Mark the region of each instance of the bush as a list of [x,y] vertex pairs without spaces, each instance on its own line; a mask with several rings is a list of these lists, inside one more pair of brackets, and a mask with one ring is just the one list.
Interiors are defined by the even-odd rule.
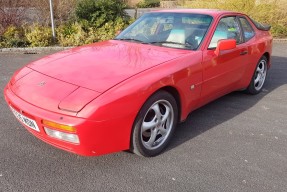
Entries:
[[[76,20],[71,19],[71,15],[72,11],[67,7],[69,0],[55,0],[54,6],[57,11],[59,7],[67,9],[69,13],[63,15],[59,14],[55,14],[56,19],[63,20],[70,18],[70,22],[60,25],[56,30],[57,42],[62,46],[76,46],[99,41],[110,39],[114,37],[117,31],[124,29],[131,21],[130,18],[124,10],[126,6],[122,0],[71,0],[71,4],[78,2],[75,10],[76,16]],[[50,27],[45,27],[38,24],[31,26],[25,26],[24,28],[12,27],[6,30],[0,25],[0,30],[7,31],[1,35],[0,32],[0,45],[1,47],[38,46],[49,46],[53,44],[52,34]],[[34,4],[42,14],[46,13],[48,5],[46,0],[31,0],[31,2],[39,2]],[[15,0],[18,1],[28,1],[26,0]],[[44,18],[43,23],[47,22]]]
[[58,27],[57,30],[58,41],[61,46],[77,46],[90,43],[106,40],[111,39],[115,36],[116,32],[123,29],[128,25],[125,20],[122,19],[122,18],[118,18],[114,21],[110,21],[106,23],[101,27],[89,27],[87,23],[88,22],[79,22],[63,25]]
[[43,47],[47,46],[52,45],[52,41],[53,42],[51,29],[50,27],[46,27],[35,24],[35,25],[30,26],[25,29],[25,36],[26,36],[28,43],[29,41],[30,46],[35,47]]
[[83,29],[83,25],[80,23],[77,22],[69,24],[63,25],[62,25],[57,28],[57,32],[58,42],[61,46],[77,46],[85,44],[90,42],[87,41],[87,32]]
[[272,34],[276,37],[281,38],[286,38],[287,36],[287,29],[286,25],[284,26],[277,24],[273,24],[271,30]]
[[141,8],[148,8],[159,7],[160,5],[160,0],[146,0],[139,2],[136,6],[136,7]]
[[0,36],[0,47],[8,47],[6,48],[13,47],[23,47],[28,46],[29,42],[28,44],[26,37],[25,39],[25,35],[23,27],[21,27],[9,26],[4,32],[2,36]]
[[286,10],[287,8],[286,4],[285,7],[275,2],[271,4],[268,3],[262,4],[257,5],[255,8],[257,13],[250,13],[251,17],[258,21],[262,23],[266,23],[272,26],[271,31],[272,35],[276,37],[286,37],[287,35],[287,14]]
[[[127,27],[133,20],[129,20],[127,21],[119,17],[114,21],[110,21],[106,23],[101,27],[91,27],[86,21],[80,22],[67,23],[60,26],[56,28],[57,43],[62,46],[77,46],[90,43],[106,40],[114,38],[117,32]],[[1,37],[0,35],[0,48],[7,47],[24,47],[28,46],[37,47],[41,47],[53,45],[52,36],[50,27],[46,27],[38,25],[34,25],[32,26],[15,27],[13,26],[9,27]]]
[[[118,18],[114,21],[110,21],[104,24],[102,27],[98,28],[91,28],[89,32],[88,37],[89,38],[88,42],[93,42],[102,41],[114,38],[117,32],[121,30],[122,30],[128,26],[128,23],[124,20],[122,18]],[[132,21],[131,19],[129,23],[133,22]]]
[[82,20],[86,20],[91,26],[96,27],[101,27],[105,25],[105,23],[107,23],[111,21],[116,21],[119,17],[125,19],[123,20],[128,20],[129,16],[127,14],[123,9],[127,6],[120,0],[96,0],[98,1],[92,0],[80,0],[76,8],[76,16],[80,21]]
[[195,0],[184,5],[185,7],[200,8],[205,8],[216,9],[236,11],[245,13],[258,22],[268,24],[272,26],[271,31],[274,37],[287,37],[287,11],[286,13],[287,5],[283,4],[283,0],[279,1],[275,0],[271,1],[271,0],[266,1],[262,0],[260,4],[253,0],[229,0],[221,1],[199,0]]

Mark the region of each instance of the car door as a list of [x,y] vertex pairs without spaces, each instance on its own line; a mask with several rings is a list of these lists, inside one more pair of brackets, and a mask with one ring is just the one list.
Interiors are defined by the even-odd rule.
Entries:
[[[203,69],[203,77],[202,92],[201,96],[203,100],[207,102],[234,90],[236,90],[237,86],[236,84],[239,82],[243,75],[247,65],[248,53],[246,45],[242,44],[243,40],[241,28],[237,16],[225,16],[220,19],[214,31],[211,39],[207,47],[203,52],[203,61],[202,65]],[[218,54],[215,53],[218,41],[224,39],[235,39],[237,44],[236,48],[230,50],[222,51]]]

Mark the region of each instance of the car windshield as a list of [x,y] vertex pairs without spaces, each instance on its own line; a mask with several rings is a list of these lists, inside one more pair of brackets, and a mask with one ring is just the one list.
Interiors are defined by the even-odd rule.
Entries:
[[202,42],[205,35],[212,21],[212,17],[208,15],[185,13],[177,13],[157,12],[152,13],[147,13],[141,17],[131,25],[118,35],[115,39],[116,40],[130,41],[145,44],[150,44],[158,46],[162,46],[174,48],[196,50]]

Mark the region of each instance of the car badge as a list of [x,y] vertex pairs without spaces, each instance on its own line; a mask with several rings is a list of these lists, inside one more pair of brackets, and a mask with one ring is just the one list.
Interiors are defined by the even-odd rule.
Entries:
[[47,83],[44,81],[43,81],[38,84],[38,85],[42,87],[43,86]]

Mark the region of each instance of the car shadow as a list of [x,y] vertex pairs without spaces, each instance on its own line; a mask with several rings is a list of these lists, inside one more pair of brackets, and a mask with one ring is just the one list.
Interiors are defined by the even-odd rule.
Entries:
[[186,120],[178,125],[172,140],[166,151],[173,149],[191,139],[196,137],[201,134],[233,118],[254,106],[257,103],[263,98],[272,92],[279,87],[283,85],[287,84],[287,79],[286,75],[287,71],[287,66],[285,63],[286,58],[282,57],[272,56],[272,64],[271,68],[268,73],[267,80],[262,92],[257,95],[250,95],[243,92],[234,92],[220,98],[190,113]]

